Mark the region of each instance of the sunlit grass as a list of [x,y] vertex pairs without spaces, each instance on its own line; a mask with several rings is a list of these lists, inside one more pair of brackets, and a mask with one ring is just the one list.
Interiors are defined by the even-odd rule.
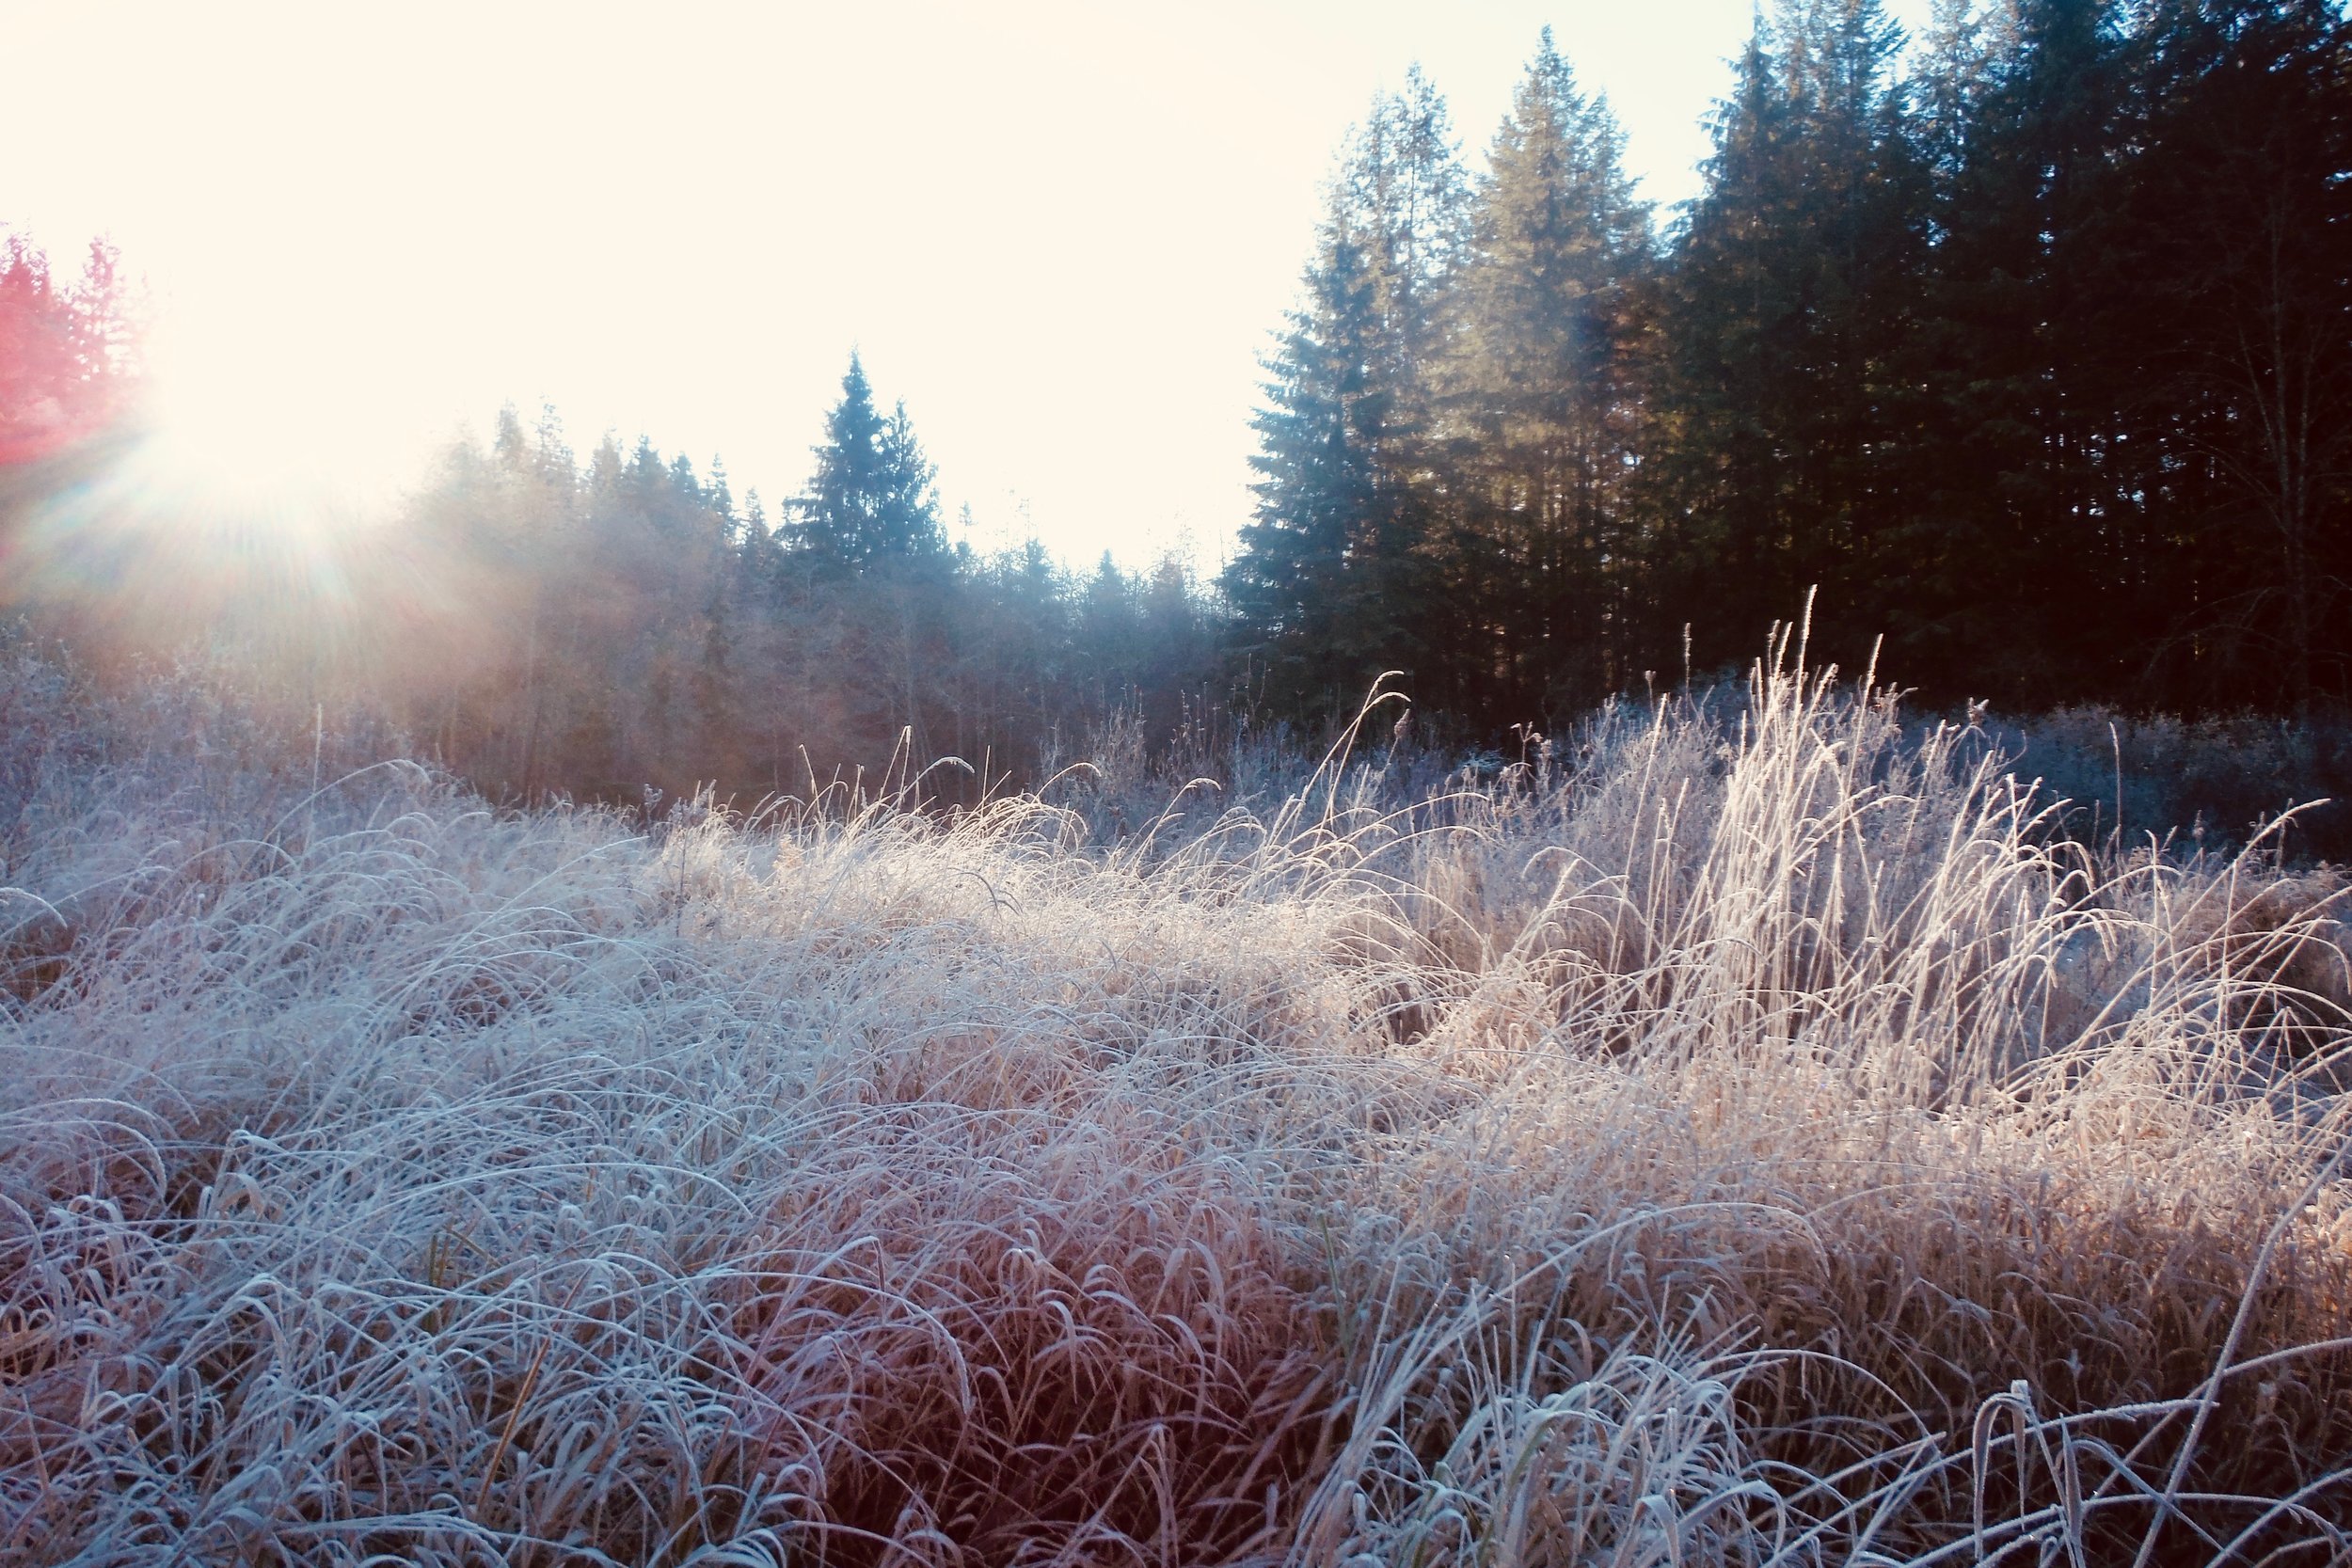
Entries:
[[682,811],[652,832],[601,812],[495,813],[412,768],[205,800],[60,768],[40,777],[0,916],[0,1557],[25,1561],[1756,1563],[2325,1560],[2343,1552],[2352,1217],[2340,1170],[2345,940],[2334,874],[2074,846],[1973,734],[1906,741],[1887,701],[1783,672],[1736,705],[1681,700],[1605,721],[1531,765],[1395,807],[1363,748],[1280,796],[1195,789],[1153,835],[1099,842],[1106,784],[948,817],[837,794],[742,818]]

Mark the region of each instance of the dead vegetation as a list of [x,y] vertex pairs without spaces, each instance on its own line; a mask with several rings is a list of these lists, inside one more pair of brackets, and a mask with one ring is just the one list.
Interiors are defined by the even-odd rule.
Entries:
[[2047,831],[2055,804],[1965,730],[1906,737],[1889,699],[1785,670],[1759,674],[1748,701],[1619,714],[1516,771],[1381,806],[1381,755],[1336,758],[1298,787],[1098,842],[1081,810],[1022,797],[951,817],[835,796],[744,819],[686,812],[651,832],[600,812],[493,813],[415,769],[384,769],[305,800],[141,816],[126,789],[79,819],[58,795],[13,852],[0,1067],[0,1558],[29,1562],[1562,1563],[2320,1562],[2342,1558],[2352,1512],[2352,1189],[2344,1184],[2345,881],[2328,869],[2073,843]]

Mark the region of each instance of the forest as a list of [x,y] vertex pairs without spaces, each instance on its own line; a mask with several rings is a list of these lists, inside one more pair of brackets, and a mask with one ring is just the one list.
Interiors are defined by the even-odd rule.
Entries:
[[1519,721],[1748,657],[1814,586],[1816,643],[1856,670],[1883,637],[1882,666],[1940,702],[1982,697],[2017,709],[2099,699],[2145,708],[2307,710],[2345,691],[2347,183],[2344,29],[2328,7],[2119,5],[2054,0],[1977,13],[1951,4],[1912,53],[1872,6],[1788,5],[1756,34],[1716,114],[1703,194],[1663,228],[1628,186],[1609,110],[1546,45],[1474,178],[1454,159],[1442,103],[1423,82],[1381,103],[1355,139],[1262,416],[1261,510],[1225,582],[1248,642],[1295,699],[1353,687],[1374,666],[1413,670],[1425,701],[1495,723]]
[[[948,521],[907,409],[876,394],[853,356],[801,494],[737,497],[723,468],[607,436],[582,458],[551,409],[454,450],[415,486],[395,524],[306,561],[254,531],[218,532],[198,583],[167,553],[18,522],[13,598],[92,660],[233,640],[296,700],[375,714],[497,797],[627,800],[709,782],[743,800],[910,753],[1021,781],[1115,714],[1131,715],[1156,753],[1348,716],[1385,672],[1430,740],[1466,750],[1562,726],[1600,701],[1740,670],[1808,605],[1816,657],[1885,672],[1939,710],[1979,700],[2013,715],[2089,704],[2137,715],[2263,714],[2324,722],[2352,693],[2352,131],[2344,22],[2326,4],[1946,3],[1927,37],[1906,41],[1876,4],[1788,3],[1761,20],[1716,111],[1701,195],[1666,214],[1639,199],[1608,104],[1544,39],[1482,159],[1468,161],[1437,87],[1414,71],[1347,135],[1291,321],[1269,341],[1254,509],[1220,574],[1184,558],[1071,569],[1034,545],[982,554]],[[13,287],[30,293],[39,261],[20,245]]]

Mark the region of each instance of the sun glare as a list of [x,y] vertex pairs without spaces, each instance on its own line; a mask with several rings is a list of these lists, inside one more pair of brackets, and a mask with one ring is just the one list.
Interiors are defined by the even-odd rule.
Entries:
[[151,482],[183,488],[191,500],[259,509],[289,516],[375,499],[394,482],[376,401],[354,396],[361,372],[290,344],[262,340],[233,323],[167,323],[151,384]]
[[87,635],[104,641],[142,636],[165,647],[264,641],[295,626],[311,637],[342,635],[395,589],[379,558],[402,487],[414,483],[421,457],[385,439],[398,428],[381,392],[367,388],[367,355],[341,355],[258,325],[253,310],[188,311],[167,299],[157,309],[146,356],[135,438],[101,468],[56,491],[20,519],[0,565],[13,587],[55,605],[71,605]]

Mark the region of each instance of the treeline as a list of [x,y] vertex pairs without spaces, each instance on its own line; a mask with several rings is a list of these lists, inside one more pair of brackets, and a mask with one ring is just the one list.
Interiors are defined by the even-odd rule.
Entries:
[[488,451],[458,453],[417,506],[420,535],[500,590],[501,637],[458,674],[405,683],[434,696],[418,724],[445,756],[497,789],[627,795],[646,781],[803,788],[811,767],[950,755],[1024,778],[1118,711],[1138,711],[1146,736],[1349,712],[1381,671],[1401,671],[1426,725],[1464,741],[1566,719],[1610,695],[1745,662],[1814,594],[1813,649],[1856,669],[1883,639],[1881,668],[1936,701],[2309,713],[2352,695],[2352,35],[2334,6],[2299,0],[2024,0],[1940,6],[1929,37],[1907,41],[1874,0],[1782,0],[1737,61],[1698,198],[1667,218],[1639,198],[1613,118],[1545,37],[1479,168],[1466,162],[1438,91],[1417,73],[1377,103],[1345,147],[1297,311],[1269,355],[1255,513],[1219,581],[1197,584],[1182,562],[1066,576],[1035,546],[987,559],[953,546],[904,407],[885,412],[853,362],[805,488],[772,519],[712,471],[606,443],[581,464],[554,433],[506,420]]
[[905,407],[884,409],[853,359],[803,490],[775,507],[644,441],[575,452],[551,417],[452,451],[386,528],[309,531],[175,515],[138,476],[134,441],[84,440],[88,412],[121,406],[122,310],[107,251],[69,289],[20,243],[0,260],[0,439],[32,454],[0,475],[0,597],[96,660],[207,641],[248,657],[300,718],[365,711],[499,797],[634,800],[713,781],[737,800],[957,756],[934,795],[1033,780],[1120,715],[1147,746],[1213,753],[1240,728],[1347,715],[1382,671],[1402,671],[1425,738],[1469,745],[1573,717],[1599,699],[1745,663],[1815,590],[1812,651],[1856,670],[1883,636],[1882,671],[1942,704],[1984,697],[2015,713],[2090,702],[2139,712],[2313,714],[2352,693],[2352,28],[2320,0],[1944,0],[1927,38],[1905,41],[1875,0],[1783,0],[1737,61],[1698,198],[1663,216],[1640,199],[1606,101],[1580,84],[1547,35],[1476,169],[1426,79],[1380,99],[1345,146],[1296,311],[1268,355],[1255,512],[1219,578],[1197,582],[1185,561],[1068,572],[1035,544],[987,555],[953,539]]
[[[407,665],[389,693],[421,743],[494,792],[535,799],[551,791],[632,800],[647,784],[675,792],[708,780],[742,799],[773,789],[798,793],[861,768],[869,785],[952,755],[968,766],[934,775],[926,792],[954,800],[1010,777],[1025,782],[1122,712],[1162,737],[1215,721],[1224,696],[1212,604],[1184,562],[1171,556],[1141,574],[1121,570],[1107,554],[1091,572],[1068,573],[1036,542],[989,555],[948,540],[932,475],[902,405],[885,416],[853,358],[805,491],[772,520],[755,491],[737,501],[721,463],[704,472],[641,441],[628,452],[608,436],[580,463],[550,419],[530,433],[509,410],[487,449],[457,448],[410,508],[404,548],[435,569],[467,609],[433,617],[448,638],[410,637],[393,656]],[[418,667],[435,645],[447,649],[445,669]]]
[[1784,0],[1738,60],[1698,198],[1667,224],[1636,195],[1606,101],[1580,86],[1547,37],[1477,174],[1461,163],[1439,95],[1421,77],[1377,104],[1345,154],[1298,311],[1270,365],[1256,515],[1224,580],[1242,652],[1297,711],[1347,701],[1379,669],[1405,669],[1420,700],[1491,728],[1751,656],[1818,584],[1813,645],[1856,666],[1883,633],[1883,669],[1949,702],[1974,695],[2026,708],[2092,699],[2153,709],[2296,708],[2345,697],[2352,647],[2352,55],[2337,8],[2312,0],[1948,0],[1913,49],[1874,0]]
[[1106,552],[1090,569],[1066,567],[1033,539],[992,552],[948,538],[932,473],[903,406],[884,414],[853,357],[804,489],[771,514],[755,490],[738,498],[723,467],[606,436],[582,457],[550,409],[532,426],[508,407],[488,437],[453,443],[402,501],[375,516],[322,518],[184,490],[135,422],[0,469],[0,641],[31,637],[120,699],[174,667],[237,692],[240,710],[284,736],[345,734],[363,749],[401,745],[453,769],[498,800],[675,800],[707,784],[740,804],[850,780],[895,789],[929,767],[924,796],[950,801],[1032,781],[1081,755],[1116,723],[1139,745],[1221,745],[1235,721],[1215,595],[1179,554],[1130,570]]
[[55,276],[47,255],[24,234],[0,233],[0,476],[16,467],[40,463],[96,435],[120,417],[128,377],[121,373],[135,344],[130,293],[119,274],[119,254],[103,241],[90,244],[78,279],[63,280]]

